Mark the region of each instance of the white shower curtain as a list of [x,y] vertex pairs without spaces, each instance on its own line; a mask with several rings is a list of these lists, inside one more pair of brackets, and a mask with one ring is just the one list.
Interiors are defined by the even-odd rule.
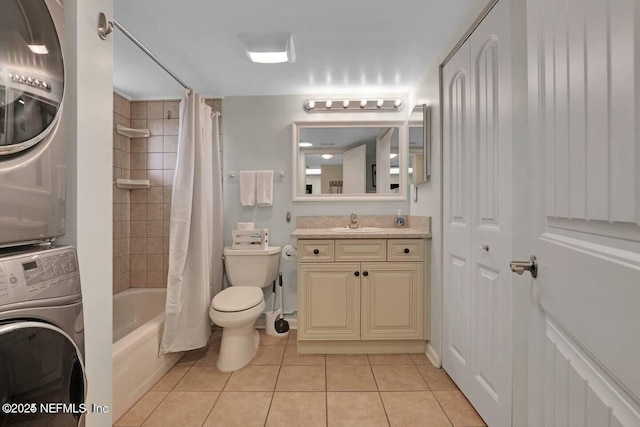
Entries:
[[210,333],[209,307],[212,295],[221,290],[223,270],[222,261],[223,234],[222,201],[222,180],[221,176],[217,113],[204,103],[199,94],[188,90],[180,104],[179,144],[176,168],[174,176],[170,217],[169,264],[164,331],[160,347],[160,354],[189,350],[206,346]]

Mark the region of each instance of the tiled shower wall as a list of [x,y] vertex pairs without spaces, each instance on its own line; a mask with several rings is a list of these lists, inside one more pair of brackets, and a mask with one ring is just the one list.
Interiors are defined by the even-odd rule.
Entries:
[[[152,187],[145,189],[123,190],[128,192],[128,224],[127,243],[122,245],[127,250],[129,274],[123,272],[120,287],[114,278],[114,293],[129,287],[166,287],[168,269],[169,225],[172,184],[177,155],[179,114],[179,100],[165,100],[161,101],[130,101],[130,128],[149,128],[151,135],[147,138],[131,138],[128,153],[128,171],[130,179],[148,179]],[[221,111],[221,99],[210,99],[204,101],[216,111]]]
[[[130,241],[129,237],[130,231],[130,194],[129,190],[117,188],[114,184],[113,189],[113,292],[117,293],[130,287]],[[118,94],[114,94],[113,101],[114,108],[113,119],[113,179],[130,177],[130,139],[117,133],[115,128],[118,124],[128,127],[130,126],[130,102]]]

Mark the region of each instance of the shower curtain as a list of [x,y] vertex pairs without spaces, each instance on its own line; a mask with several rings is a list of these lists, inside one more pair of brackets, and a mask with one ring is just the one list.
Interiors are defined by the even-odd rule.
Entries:
[[169,262],[164,331],[160,347],[160,354],[190,350],[206,346],[210,333],[209,309],[212,295],[221,290],[223,270],[222,261],[223,234],[222,201],[222,182],[217,118],[219,114],[206,105],[198,94],[190,90],[182,99],[180,105],[179,143],[176,168],[174,176],[170,217]]

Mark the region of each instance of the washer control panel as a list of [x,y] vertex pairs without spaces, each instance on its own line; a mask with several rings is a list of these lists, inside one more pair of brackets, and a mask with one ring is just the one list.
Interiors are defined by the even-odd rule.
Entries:
[[15,303],[75,295],[81,293],[76,250],[72,247],[61,247],[7,255],[0,257],[0,306]]

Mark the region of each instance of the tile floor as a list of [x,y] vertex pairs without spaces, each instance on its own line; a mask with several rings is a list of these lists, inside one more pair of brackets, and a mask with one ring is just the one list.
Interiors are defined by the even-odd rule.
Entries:
[[483,421],[444,371],[434,368],[424,354],[316,355],[298,355],[296,349],[296,331],[291,331],[288,337],[270,337],[261,332],[261,347],[250,365],[234,373],[224,373],[217,370],[215,364],[219,349],[220,329],[213,334],[208,347],[187,353],[172,369],[121,418],[114,425],[119,427],[158,426],[184,427],[247,426],[444,426],[485,426]]

